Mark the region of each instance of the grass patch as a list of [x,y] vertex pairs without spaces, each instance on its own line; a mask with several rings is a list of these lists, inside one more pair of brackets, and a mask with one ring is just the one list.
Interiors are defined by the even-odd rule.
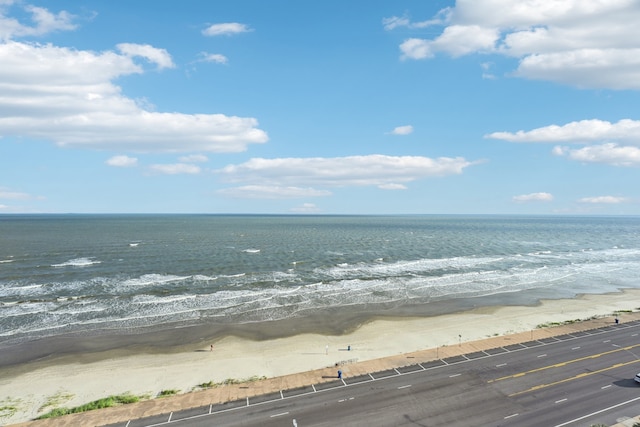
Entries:
[[45,403],[39,408],[38,412],[42,411],[49,407],[58,406],[71,400],[74,396],[74,394],[68,393],[63,391],[59,391],[59,392],[53,395],[48,397]]
[[37,418],[38,419],[54,418],[70,414],[79,413],[121,405],[139,402],[141,397],[126,393],[128,394],[124,394],[111,396],[104,398],[73,408],[57,408]]
[[578,319],[568,320],[560,322],[551,322],[539,324],[535,327],[538,329],[548,328],[553,327],[572,324],[590,320],[594,320],[600,317],[595,315],[588,318],[582,319]]
[[175,389],[166,389],[168,390],[163,390],[158,393],[158,397],[165,397],[175,395],[179,393],[179,390]]
[[19,405],[21,404],[21,400],[9,397],[0,401],[0,419],[4,418],[8,418],[14,415],[19,409]]
[[260,381],[268,378],[265,376],[253,376],[248,378],[242,379],[238,379],[230,378],[226,379],[221,382],[217,383],[213,381],[208,382],[199,384],[193,388],[205,389],[209,389],[216,388],[221,386],[230,385],[235,385],[253,382]]

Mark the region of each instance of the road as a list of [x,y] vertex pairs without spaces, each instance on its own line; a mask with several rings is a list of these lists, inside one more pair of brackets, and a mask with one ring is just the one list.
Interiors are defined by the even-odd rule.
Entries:
[[636,321],[578,333],[513,345],[361,376],[341,379],[296,390],[288,390],[240,401],[210,406],[112,425],[108,427],[176,426],[183,427],[218,426],[369,426],[496,426],[511,427],[534,426],[589,426],[599,423],[612,426],[622,417],[640,415],[640,387],[632,378],[640,369],[640,321]]

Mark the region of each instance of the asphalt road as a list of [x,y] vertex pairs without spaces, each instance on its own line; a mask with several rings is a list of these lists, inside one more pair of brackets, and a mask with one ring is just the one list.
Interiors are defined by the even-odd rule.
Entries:
[[185,427],[206,426],[291,426],[295,427],[318,426],[513,426],[589,426],[600,423],[610,426],[627,416],[640,415],[640,385],[633,381],[634,374],[640,371],[640,320],[579,333],[504,347],[352,378],[345,378],[296,390],[289,390],[245,400],[210,406],[112,425],[120,427],[173,426]]

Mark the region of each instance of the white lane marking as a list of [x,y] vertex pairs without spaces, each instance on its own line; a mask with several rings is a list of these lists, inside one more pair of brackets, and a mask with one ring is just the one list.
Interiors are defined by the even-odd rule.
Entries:
[[601,389],[605,389],[610,387],[613,385],[610,384],[608,385],[601,387]]
[[603,341],[603,343],[607,343],[611,341],[612,340],[607,340]]
[[453,378],[462,375],[459,373],[455,374],[453,374],[449,376],[449,378]]
[[600,410],[583,416],[566,422],[561,424],[556,425],[555,427],[563,427],[593,416],[594,416],[612,409],[632,403],[640,399],[640,397],[635,398]]
[[405,386],[400,386],[396,388],[398,389],[402,389],[411,387],[411,385],[403,385]]
[[504,419],[507,419],[518,416],[520,414],[516,413],[514,414],[512,414],[504,417]]
[[546,354],[542,354],[537,356],[539,358],[545,357],[548,355]]
[[298,427],[296,419],[293,419],[293,427]]
[[503,364],[494,365],[497,367],[502,367],[507,365],[507,363],[501,363]]
[[573,347],[572,350],[576,350],[582,348],[578,346],[579,347]]
[[270,416],[271,418],[287,415],[290,413],[288,412],[282,412],[284,413],[274,414]]
[[639,334],[635,333],[630,336],[634,336],[634,337],[638,335]]
[[564,402],[568,400],[569,399],[565,398],[560,400],[555,401],[556,404]]

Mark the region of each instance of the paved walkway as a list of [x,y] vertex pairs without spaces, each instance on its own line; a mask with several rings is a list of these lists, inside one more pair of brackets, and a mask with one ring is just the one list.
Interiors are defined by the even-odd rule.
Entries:
[[[501,336],[470,342],[384,358],[345,364],[339,367],[329,367],[322,369],[294,374],[243,384],[231,385],[164,398],[160,398],[133,404],[65,416],[53,419],[33,421],[14,425],[16,427],[52,427],[103,426],[154,415],[166,414],[182,410],[250,398],[255,396],[319,384],[336,380],[337,370],[341,369],[344,377],[356,376],[451,357],[472,353],[534,340],[538,340],[579,331],[593,329],[614,324],[614,317],[604,317],[550,328],[539,329],[511,335]],[[628,321],[640,319],[640,312],[635,313],[624,313],[622,319]],[[633,426],[634,418],[616,426],[623,427]]]

